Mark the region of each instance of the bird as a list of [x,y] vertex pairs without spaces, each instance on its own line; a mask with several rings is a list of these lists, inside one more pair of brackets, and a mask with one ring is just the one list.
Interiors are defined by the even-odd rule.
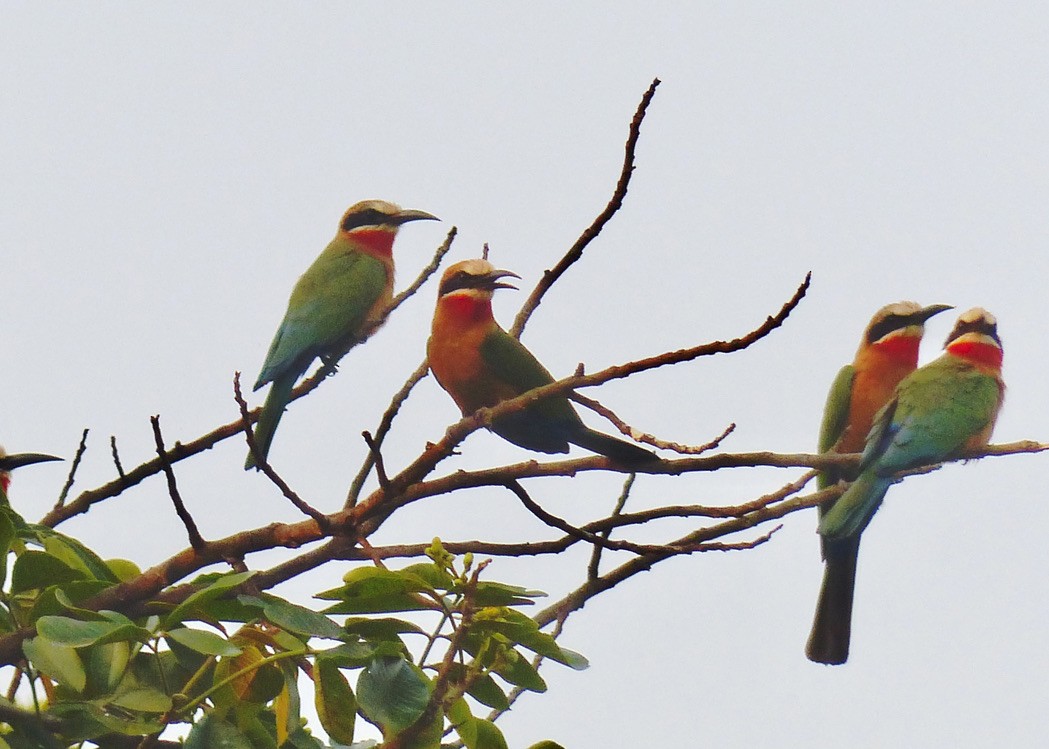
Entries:
[[867,526],[899,472],[944,460],[964,450],[977,448],[988,443],[1004,398],[1005,386],[1001,374],[1003,351],[995,317],[983,308],[975,307],[961,314],[946,341],[944,355],[908,375],[899,383],[892,398],[879,412],[867,437],[857,477],[820,520],[818,530],[823,539],[832,543],[859,536]]
[[[841,368],[828,394],[819,436],[819,452],[856,453],[861,452],[875,415],[892,397],[899,382],[916,369],[925,322],[935,315],[953,307],[940,303],[924,307],[912,301],[901,301],[884,306],[875,312],[865,330],[853,362]],[[812,629],[805,648],[808,659],[821,663],[838,664],[847,661],[851,628],[851,616],[860,536],[856,535],[838,539],[821,539],[821,553],[825,566]],[[818,476],[819,489],[834,485],[844,478],[856,478],[840,470],[824,470]],[[833,503],[827,503],[819,508],[821,518]]]
[[[466,416],[552,382],[554,378],[527,348],[503,329],[494,318],[491,303],[495,289],[517,288],[501,279],[521,277],[510,271],[497,269],[485,259],[470,259],[452,265],[443,273],[427,349],[430,370]],[[654,453],[637,445],[597,431],[586,426],[566,396],[556,395],[536,402],[517,412],[500,417],[489,428],[505,440],[524,448],[544,453],[567,453],[570,443],[607,457],[619,463],[636,465],[660,460]]]
[[62,458],[46,454],[36,453],[7,454],[4,449],[0,446],[0,504],[7,506],[7,493],[11,480],[10,472],[16,468],[37,463],[63,460]]
[[[403,209],[392,203],[380,200],[364,200],[351,206],[342,217],[336,235],[295,284],[283,319],[274,337],[254,388],[256,392],[268,383],[272,384],[258,419],[253,439],[259,456],[265,459],[295,383],[317,357],[332,366],[351,348],[367,336],[391,302],[394,279],[393,243],[400,227],[407,222],[439,219],[424,211]],[[257,468],[254,454],[249,453],[244,469]]]

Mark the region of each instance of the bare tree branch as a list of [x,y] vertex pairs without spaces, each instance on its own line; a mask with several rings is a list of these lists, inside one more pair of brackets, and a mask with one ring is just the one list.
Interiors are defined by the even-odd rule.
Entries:
[[658,78],[653,80],[640,102],[631,123],[628,138],[625,145],[624,161],[618,182],[611,198],[605,208],[552,269],[545,272],[516,316],[509,333],[515,338],[519,338],[532,314],[538,306],[546,292],[573,264],[581,258],[585,249],[621,207],[625,198],[634,166],[635,151],[640,134],[640,128],[650,103],[660,82]]
[[192,517],[186,508],[178,490],[174,472],[166,456],[166,450],[160,425],[160,415],[153,415],[150,419],[155,439],[156,450],[167,480],[169,494],[177,514],[185,527],[192,547],[195,551],[200,552],[206,548],[207,543],[200,534]]
[[73,485],[77,471],[83,456],[86,450],[89,431],[86,427],[82,433],[80,442],[69,470],[66,481],[54,506],[56,508],[61,508],[64,504]]
[[331,535],[331,526],[326,516],[302,499],[273,468],[264,455],[259,451],[251,425],[247,404],[243,397],[240,385],[240,372],[235,372],[233,379],[234,396],[240,411],[246,443],[255,463],[255,467],[263,473],[299,511],[313,519],[317,523],[320,530],[326,535]]

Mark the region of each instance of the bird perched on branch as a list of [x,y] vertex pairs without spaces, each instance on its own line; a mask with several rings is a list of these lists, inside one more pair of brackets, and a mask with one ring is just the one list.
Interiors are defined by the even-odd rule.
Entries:
[[[899,382],[916,369],[920,343],[924,333],[924,324],[931,317],[952,307],[940,304],[923,307],[914,302],[906,301],[887,305],[875,313],[865,330],[853,362],[840,370],[828,395],[819,437],[819,452],[861,453],[875,415],[892,397]],[[859,543],[859,534],[839,539],[821,539],[821,552],[825,563],[824,574],[811,633],[806,648],[807,657],[816,662],[839,664],[847,660],[850,637],[851,617]],[[821,489],[856,476],[837,471],[822,471],[817,482]],[[820,518],[826,513],[831,504],[819,507]]]
[[62,458],[45,454],[32,453],[8,454],[0,446],[0,503],[7,505],[7,492],[11,479],[10,472],[16,468],[37,463],[55,461],[61,461]]
[[[286,313],[273,340],[254,390],[273,382],[255,429],[255,443],[260,456],[266,457],[276,429],[297,380],[318,356],[327,364],[333,364],[352,347],[363,340],[391,302],[394,279],[393,242],[401,225],[416,220],[437,220],[435,216],[419,210],[403,210],[391,203],[379,200],[366,200],[351,206],[342,217],[336,236],[299,279],[292,292]],[[256,467],[254,456],[249,454],[244,468]]]
[[[502,288],[517,288],[501,279],[520,277],[510,271],[498,270],[486,260],[474,259],[460,262],[448,268],[442,277],[427,350],[430,368],[439,383],[450,395],[465,415],[515,397],[535,388],[554,382],[554,378],[524,346],[500,327],[493,317],[491,302],[494,290]],[[637,464],[659,460],[655,454],[639,446],[586,427],[565,395],[542,399],[517,412],[496,419],[490,427],[496,434],[521,447],[545,453],[566,453],[571,443],[625,464]]]
[[1005,386],[1001,376],[1003,351],[995,317],[978,306],[961,314],[946,341],[944,354],[904,378],[897,387],[894,396],[880,411],[867,438],[857,478],[819,521],[819,534],[829,543],[859,537],[870,521],[899,472],[944,460],[964,449],[973,449],[987,444],[1003,401]]

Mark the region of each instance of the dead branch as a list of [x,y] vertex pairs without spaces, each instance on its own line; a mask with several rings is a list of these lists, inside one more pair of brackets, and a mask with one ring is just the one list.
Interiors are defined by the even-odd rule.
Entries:
[[170,463],[166,458],[166,451],[160,425],[160,415],[155,415],[150,418],[153,431],[158,458],[162,464],[162,469],[166,477],[169,494],[177,514],[184,525],[188,535],[191,546],[195,551],[200,552],[206,548],[207,543],[201,535],[192,517],[186,508],[178,490],[175,475]]
[[640,102],[631,123],[625,147],[624,160],[619,179],[612,196],[605,208],[552,269],[545,272],[516,316],[509,333],[516,338],[520,338],[526,324],[548,290],[582,255],[587,246],[601,231],[623,204],[634,168],[634,162],[636,147],[640,134],[640,127],[660,81],[657,77],[652,82]]
[[255,467],[263,473],[299,511],[313,519],[317,523],[320,530],[326,535],[330,535],[331,528],[326,516],[306,502],[298,495],[276,471],[258,449],[249,416],[247,404],[243,397],[240,385],[240,372],[234,372],[233,385],[234,397],[239,409],[246,442],[250,453],[255,463]]
[[81,439],[72,462],[66,481],[55,504],[55,508],[61,508],[64,504],[73,485],[77,471],[83,456],[86,450],[89,431],[86,427],[82,433]]

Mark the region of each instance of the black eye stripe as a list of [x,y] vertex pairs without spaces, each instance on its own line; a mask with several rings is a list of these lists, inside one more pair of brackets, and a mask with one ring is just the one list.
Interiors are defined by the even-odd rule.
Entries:
[[895,314],[890,314],[870,327],[867,334],[867,340],[868,344],[872,344],[892,332],[896,330],[904,328],[914,323],[912,317]]
[[989,323],[983,318],[973,321],[959,321],[946,340],[945,345],[968,333],[976,333],[988,336],[1001,345],[1000,339],[998,336],[996,323]]
[[348,214],[344,217],[341,227],[342,231],[348,231],[361,226],[372,226],[381,225],[387,222],[390,217],[374,209],[368,209]]
[[463,271],[459,271],[443,281],[439,289],[439,297],[457,290],[476,287],[477,283],[477,277]]

